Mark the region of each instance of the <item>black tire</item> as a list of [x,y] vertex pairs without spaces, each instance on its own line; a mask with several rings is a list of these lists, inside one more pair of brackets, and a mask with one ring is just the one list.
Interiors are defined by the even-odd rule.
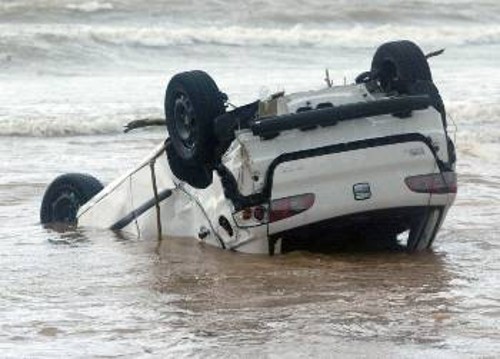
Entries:
[[167,156],[172,173],[181,180],[186,182],[193,187],[200,189],[206,188],[213,182],[213,170],[205,165],[181,159],[176,152],[170,140],[167,140],[166,149]]
[[382,45],[378,48],[373,58],[371,68],[372,79],[377,79],[383,91],[387,92],[396,91],[400,93],[407,93],[409,85],[419,80],[432,82],[432,76],[430,68],[426,58],[421,49],[413,42],[406,40],[389,42]]
[[176,74],[169,82],[166,92],[165,101],[165,111],[167,127],[172,144],[179,158],[199,164],[213,164],[216,141],[213,131],[213,120],[225,112],[224,101],[224,96],[219,90],[213,79],[205,72],[198,70]]
[[103,189],[103,185],[95,178],[89,175],[76,173],[69,173],[57,177],[48,187],[43,197],[40,214],[40,219],[42,224],[55,223],[59,223],[76,224],[77,218],[77,213],[79,208]]

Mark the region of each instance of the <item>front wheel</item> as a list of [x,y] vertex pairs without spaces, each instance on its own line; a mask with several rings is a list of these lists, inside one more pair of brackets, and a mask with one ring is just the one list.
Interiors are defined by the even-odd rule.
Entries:
[[183,160],[178,156],[170,140],[167,140],[166,145],[166,153],[170,169],[175,176],[195,188],[202,189],[206,188],[213,182],[213,170],[205,165],[194,162]]
[[166,90],[165,105],[166,124],[172,144],[179,158],[183,160],[201,165],[211,164],[213,162],[216,142],[213,132],[213,120],[225,112],[224,101],[224,96],[219,90],[215,82],[207,73],[197,70],[177,74],[170,81]]
[[74,173],[69,173],[57,177],[48,187],[43,197],[40,213],[40,219],[42,224],[57,223],[76,224],[77,220],[77,215],[79,208],[103,189],[101,182],[92,176],[84,174]]

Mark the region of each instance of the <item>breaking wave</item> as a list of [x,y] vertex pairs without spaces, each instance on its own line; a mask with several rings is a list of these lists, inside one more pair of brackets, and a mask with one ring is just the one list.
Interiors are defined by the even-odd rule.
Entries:
[[115,46],[165,48],[173,46],[194,45],[248,46],[281,47],[339,47],[355,48],[376,46],[385,41],[401,38],[411,39],[425,46],[434,46],[488,44],[500,43],[500,25],[449,26],[431,27],[424,27],[393,25],[388,24],[375,27],[359,25],[343,28],[313,28],[303,25],[297,25],[285,28],[247,27],[240,26],[212,27],[165,27],[62,25],[28,25],[14,29],[5,25],[0,26],[0,46],[4,53],[14,52],[20,47],[50,50],[50,46],[79,45],[84,47],[101,46]]
[[476,98],[469,101],[455,101],[446,103],[446,108],[448,113],[459,126],[472,126],[479,130],[481,126],[485,125],[498,124],[500,129],[500,103],[488,103],[478,102]]
[[464,101],[462,102],[453,102],[447,104],[448,119],[449,129],[456,141],[456,146],[459,153],[470,155],[479,158],[484,158],[499,157],[497,150],[491,151],[491,145],[497,146],[500,142],[500,104],[496,103],[479,103],[475,101]]
[[482,24],[486,22],[498,23],[499,15],[499,2],[490,0],[477,0],[472,2],[468,0],[429,0],[407,1],[403,3],[399,0],[359,0],[355,1],[337,0],[303,0],[299,1],[279,0],[264,2],[260,0],[226,0],[180,1],[149,0],[145,2],[130,0],[4,0],[0,2],[0,17],[22,19],[28,17],[43,24],[47,19],[68,20],[75,23],[74,12],[78,12],[88,18],[103,12],[113,12],[112,20],[127,23],[161,18],[163,20],[179,20],[190,23],[230,23],[251,26],[266,24],[294,24],[298,22],[327,26],[334,24],[372,23],[411,24],[415,25],[465,22]]
[[375,46],[385,41],[397,38],[410,38],[422,44],[437,45],[487,44],[500,42],[500,26],[476,26],[467,28],[450,26],[427,28],[409,26],[385,25],[372,28],[358,25],[349,28],[335,29],[315,29],[300,25],[289,28],[250,28],[237,26],[223,27],[166,29],[162,28],[116,29],[112,31],[92,31],[88,34],[96,40],[121,45],[164,47],[175,45],[209,44],[214,45],[243,46],[303,47],[334,47],[339,46],[346,47]]
[[145,118],[145,116],[129,115],[124,116],[103,116],[90,118],[55,117],[51,117],[39,118],[31,117],[4,119],[0,119],[0,136],[44,137],[53,137],[91,135],[112,134],[123,133],[125,124],[133,120]]
[[0,69],[7,69],[12,72],[19,71],[23,73],[30,71],[46,72],[51,69],[55,71],[67,72],[73,67],[90,67],[102,69],[121,64],[127,66],[141,64],[145,55],[162,60],[166,56],[188,56],[192,53],[197,53],[205,48],[211,47],[212,51],[206,51],[204,56],[220,58],[221,50],[230,57],[234,48],[244,48],[246,52],[257,48],[274,49],[287,49],[301,51],[309,49],[374,49],[382,43],[398,39],[409,39],[415,41],[427,52],[443,47],[452,47],[500,44],[500,25],[449,26],[435,27],[420,27],[397,25],[384,25],[373,27],[358,25],[346,28],[313,28],[303,25],[282,28],[250,27],[241,26],[179,27],[148,26],[68,25],[25,24],[21,27],[4,24],[0,26]]
[[[0,136],[52,137],[119,133],[123,132],[124,127],[129,121],[145,118],[161,118],[161,112],[152,111],[138,114],[113,114],[97,116],[74,115],[45,117],[39,117],[29,116],[21,118],[0,118]],[[446,104],[448,115],[449,128],[452,133],[456,132],[458,147],[469,146],[474,144],[495,143],[500,144],[500,104],[489,104],[467,101],[462,102],[452,102]]]
[[95,12],[103,10],[111,10],[114,8],[112,4],[107,2],[103,3],[96,1],[90,1],[92,2],[87,2],[80,4],[70,4],[66,5],[67,9],[79,11],[88,13]]

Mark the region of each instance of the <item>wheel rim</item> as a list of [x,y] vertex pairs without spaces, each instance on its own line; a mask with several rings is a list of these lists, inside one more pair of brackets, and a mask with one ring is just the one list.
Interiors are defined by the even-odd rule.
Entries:
[[61,193],[52,204],[52,214],[54,222],[69,223],[75,222],[77,214],[80,204],[77,193],[69,189],[68,189],[61,192]]
[[180,140],[185,147],[191,150],[195,147],[197,132],[196,123],[196,119],[193,106],[188,97],[185,94],[181,93],[176,97],[174,104],[174,115],[173,121],[176,132]]

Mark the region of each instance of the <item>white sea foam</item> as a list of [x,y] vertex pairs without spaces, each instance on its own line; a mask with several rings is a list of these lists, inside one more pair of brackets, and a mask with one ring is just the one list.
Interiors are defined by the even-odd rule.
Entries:
[[[28,116],[19,118],[0,118],[0,136],[31,136],[38,137],[45,136],[49,137],[98,134],[121,133],[125,124],[130,121],[141,118],[151,118],[162,117],[159,113],[142,114],[113,114],[97,116],[86,116],[81,114],[65,116],[61,115],[45,117]],[[459,148],[475,146],[475,144],[500,143],[500,104],[488,104],[471,101],[464,102],[452,102],[446,104],[448,115],[449,128],[452,133],[456,132]]]
[[159,48],[180,45],[192,45],[199,44],[233,46],[245,46],[318,48],[343,47],[349,48],[374,47],[385,41],[397,39],[410,39],[424,46],[440,46],[500,43],[500,25],[442,26],[422,27],[399,25],[385,25],[373,27],[358,25],[340,28],[315,28],[303,25],[299,25],[283,28],[249,27],[240,26],[212,27],[109,26],[99,25],[94,26],[82,25],[33,25],[25,24],[21,28],[8,25],[0,25],[0,41],[5,42],[8,51],[8,46],[17,47],[22,44],[27,47],[58,46],[65,44],[81,44],[84,48],[94,45],[113,45],[133,47],[154,47]]
[[84,118],[80,117],[76,118],[69,116],[64,117],[62,116],[47,117],[43,118],[31,117],[0,119],[0,136],[46,137],[76,136],[81,135],[93,135],[119,133],[123,132],[124,126],[127,122],[140,118],[137,116],[131,115],[113,116],[105,116]]
[[427,44],[452,44],[457,45],[471,43],[483,44],[500,42],[500,25],[480,26],[474,26],[469,28],[457,27],[437,27],[428,28],[405,26],[386,25],[372,28],[359,25],[347,28],[337,29],[317,29],[299,25],[287,28],[268,28],[256,27],[250,28],[237,26],[200,28],[181,28],[167,29],[163,28],[103,29],[103,31],[91,31],[90,35],[96,39],[117,44],[125,44],[149,46],[160,46],[200,44],[216,44],[234,46],[259,46],[322,47],[330,47],[341,46],[348,47],[375,46],[385,41],[397,38],[410,38],[420,43]]
[[469,99],[471,100],[458,101],[454,101],[446,103],[447,111],[457,123],[457,125],[464,126],[473,126],[475,127],[494,124],[500,126],[500,103],[479,101],[476,99]]
[[91,2],[87,2],[79,4],[70,4],[66,5],[67,9],[80,11],[89,13],[92,12],[96,12],[102,10],[110,10],[114,9],[112,4],[107,2],[103,3],[96,1],[89,1]]
[[92,32],[91,34],[95,39],[121,45],[137,45],[158,47],[175,45],[212,44],[235,46],[311,47],[333,47],[340,46],[345,47],[376,46],[385,41],[401,38],[408,38],[425,45],[454,45],[495,43],[500,42],[500,25],[463,27],[453,26],[433,27],[429,28],[397,25],[385,25],[371,28],[359,25],[338,29],[318,29],[300,25],[287,28],[272,28],[254,27],[250,28],[237,26],[200,28],[177,28],[173,29],[157,28],[123,29],[113,29],[113,31]]
[[467,101],[447,103],[448,120],[449,128],[452,138],[454,138],[457,150],[460,155],[466,155],[487,160],[496,160],[500,158],[497,148],[500,143],[500,104],[494,103],[479,103],[473,99]]
[[399,0],[358,0],[354,1],[336,0],[327,1],[321,0],[303,0],[299,1],[279,0],[263,2],[259,0],[227,0],[181,1],[149,0],[145,3],[134,0],[4,0],[0,2],[0,18],[16,16],[23,19],[29,13],[29,17],[42,23],[49,19],[75,20],[69,13],[60,9],[92,13],[102,10],[108,11],[116,9],[112,21],[130,23],[139,20],[150,19],[153,13],[155,20],[179,20],[190,23],[231,23],[250,26],[265,24],[269,25],[292,24],[299,22],[320,25],[363,23],[378,24],[391,23],[422,25],[426,24],[467,23],[498,23],[499,13],[499,1],[481,0],[456,0],[452,2],[445,0],[430,0],[408,1],[403,3]]

